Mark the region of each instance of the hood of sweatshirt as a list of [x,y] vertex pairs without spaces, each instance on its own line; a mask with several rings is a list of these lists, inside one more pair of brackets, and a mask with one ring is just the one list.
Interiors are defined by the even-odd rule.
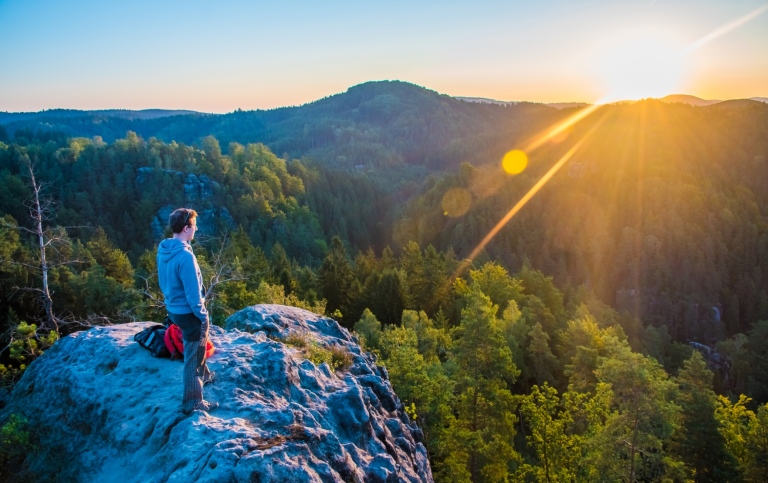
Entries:
[[189,244],[173,238],[169,238],[161,241],[158,247],[158,256],[160,260],[166,263],[180,253],[187,251],[192,252],[191,246]]

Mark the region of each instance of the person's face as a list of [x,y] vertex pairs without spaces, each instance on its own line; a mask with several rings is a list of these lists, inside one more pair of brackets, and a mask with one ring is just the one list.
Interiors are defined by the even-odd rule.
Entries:
[[196,223],[196,219],[193,219],[185,226],[184,231],[186,237],[185,237],[187,241],[191,241],[193,239],[197,229]]

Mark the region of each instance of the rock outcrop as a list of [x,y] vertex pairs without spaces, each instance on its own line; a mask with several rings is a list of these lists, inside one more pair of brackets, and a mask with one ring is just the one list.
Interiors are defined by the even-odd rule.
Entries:
[[[149,167],[142,167],[137,169],[137,175],[135,181],[137,190],[141,192],[145,190],[154,191],[170,190],[174,193],[183,194],[184,206],[195,209],[198,213],[197,225],[199,235],[216,235],[223,226],[232,229],[237,225],[226,207],[217,204],[214,196],[221,188],[220,184],[212,180],[206,175],[185,174],[179,171]],[[169,216],[175,205],[168,204],[159,208],[149,225],[155,241],[163,240]]]
[[[418,427],[410,422],[388,380],[386,371],[356,344],[353,337],[334,321],[297,308],[273,305],[258,305],[242,310],[228,319],[226,329],[212,327],[212,338],[218,350],[208,361],[218,380],[205,388],[205,397],[222,405],[211,413],[197,412],[187,417],[179,410],[182,391],[182,363],[155,358],[133,341],[133,335],[149,324],[144,322],[92,329],[63,338],[30,366],[14,390],[1,417],[14,413],[26,417],[39,449],[25,461],[29,469],[49,481],[184,482],[432,482],[429,464]],[[335,369],[321,359],[333,352],[342,366]]]

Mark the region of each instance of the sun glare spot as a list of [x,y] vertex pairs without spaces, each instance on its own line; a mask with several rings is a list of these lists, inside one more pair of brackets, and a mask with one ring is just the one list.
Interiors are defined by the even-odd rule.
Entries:
[[445,216],[454,217],[458,217],[463,215],[470,209],[472,202],[472,196],[466,189],[458,188],[454,188],[447,191],[442,198],[441,205]]
[[603,101],[610,102],[625,100],[634,100],[653,97],[658,98],[680,91],[686,68],[685,46],[677,40],[656,32],[636,32],[623,35],[608,44],[599,55],[597,73],[608,95]]
[[528,163],[528,157],[522,150],[512,150],[506,153],[502,161],[502,168],[509,174],[514,175],[519,174],[524,171]]

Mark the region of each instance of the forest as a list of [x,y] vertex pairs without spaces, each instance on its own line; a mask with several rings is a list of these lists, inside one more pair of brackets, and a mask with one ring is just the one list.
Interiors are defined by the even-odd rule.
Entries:
[[[141,320],[161,321],[164,315],[154,267],[156,244],[168,234],[167,215],[178,206],[193,207],[200,215],[195,250],[212,296],[207,304],[217,325],[242,307],[258,303],[290,304],[333,317],[378,356],[406,410],[422,429],[436,482],[567,481],[768,481],[768,192],[761,186],[768,177],[768,104],[737,101],[702,108],[648,100],[629,105],[603,106],[538,143],[530,140],[581,111],[524,103],[514,106],[469,104],[406,83],[369,83],[305,106],[219,115],[186,114],[152,118],[110,117],[108,113],[58,116],[54,110],[25,118],[0,117],[0,374],[5,392],[56,339],[91,326]],[[565,158],[564,167],[480,250],[475,250],[497,223],[554,165]],[[8,448],[24,434],[17,421],[3,422],[0,458],[5,468],[23,467],[23,455]],[[526,168],[514,176],[501,169],[505,152],[530,146]]]

